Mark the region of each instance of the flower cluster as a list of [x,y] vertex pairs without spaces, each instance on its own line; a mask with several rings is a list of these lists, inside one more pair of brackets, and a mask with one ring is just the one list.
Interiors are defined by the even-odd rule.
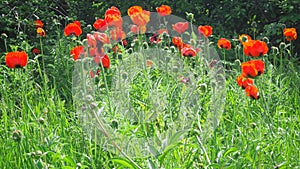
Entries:
[[[258,89],[254,84],[254,82],[252,78],[259,76],[264,73],[265,63],[261,60],[249,60],[249,61],[241,63],[241,65],[242,73],[236,79],[238,85],[244,89],[245,89],[246,95],[254,99],[259,99],[259,93]],[[244,34],[239,37],[239,39],[243,46],[243,51],[246,56],[257,57],[265,55],[268,51],[268,47],[265,42],[258,40],[252,40],[252,38],[248,35]]]

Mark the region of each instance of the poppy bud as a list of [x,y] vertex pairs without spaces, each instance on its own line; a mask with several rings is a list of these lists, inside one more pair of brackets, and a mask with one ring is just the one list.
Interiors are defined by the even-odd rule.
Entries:
[[8,38],[7,34],[3,33],[1,34],[1,38],[5,39]]
[[20,142],[22,137],[22,132],[20,130],[16,130],[14,131],[13,131],[12,135],[12,139],[17,142]]

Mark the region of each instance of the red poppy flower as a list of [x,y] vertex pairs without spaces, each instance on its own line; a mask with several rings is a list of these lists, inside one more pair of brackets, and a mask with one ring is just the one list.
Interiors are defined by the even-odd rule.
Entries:
[[70,55],[73,56],[74,60],[75,60],[79,59],[81,54],[84,52],[84,47],[82,46],[78,46],[74,47],[70,52]]
[[94,59],[95,63],[97,64],[101,63],[100,62],[101,59],[102,66],[105,68],[109,69],[110,67],[110,60],[108,56],[106,55],[102,55],[104,56],[95,56]]
[[31,49],[31,52],[35,55],[36,55],[40,54],[40,50],[37,48],[35,47]]
[[188,28],[188,22],[177,22],[177,23],[172,25],[173,31],[174,29],[177,33],[181,34],[187,30]]
[[248,40],[248,41],[243,43],[244,50],[243,48],[243,50],[245,55],[248,56],[256,57],[261,56],[267,54],[268,50],[268,47],[266,43],[262,41],[258,40]]
[[107,22],[105,22],[107,21],[103,19],[99,19],[95,21],[93,25],[94,28],[99,31],[103,32],[103,31],[107,30],[108,26]]
[[110,31],[110,35],[112,36],[110,36],[113,41],[118,41],[126,38],[126,35],[124,31],[120,28],[116,28],[111,30]]
[[150,11],[143,10],[142,7],[138,6],[133,6],[128,9],[128,14],[130,17],[133,23],[139,26],[145,26],[150,20]]
[[127,42],[124,38],[122,41],[122,44],[124,47],[127,46]]
[[73,35],[78,36],[82,34],[82,28],[81,30],[80,22],[79,21],[75,21],[72,23],[70,23],[65,27],[64,32],[65,36],[69,36]]
[[152,67],[153,63],[151,60],[146,60],[146,67]]
[[159,15],[163,17],[164,16],[170,15],[172,12],[170,6],[166,5],[161,5],[161,6],[156,8],[156,12],[157,11]]
[[247,34],[243,34],[239,36],[239,40],[243,45],[243,43],[248,41],[253,39],[248,35]]
[[255,69],[258,71],[258,75],[260,75],[264,73],[264,68],[265,66],[263,61],[261,60],[251,60],[247,62],[251,63],[249,64],[254,64]]
[[231,42],[225,38],[220,38],[218,41],[218,47],[221,48],[225,48],[226,50],[230,50],[231,48]]
[[243,88],[241,89],[245,89],[247,86],[252,85],[254,84],[253,80],[251,78],[247,78],[242,75],[241,75],[237,77],[236,80],[239,86]]
[[172,39],[172,43],[177,47],[181,47],[183,42],[182,43],[182,39],[179,37],[173,37]]
[[165,32],[167,35],[168,33],[168,29],[159,29],[158,32],[158,34],[163,34]]
[[46,36],[46,33],[43,28],[39,27],[38,27],[36,31],[38,35],[40,35],[42,37]]
[[160,42],[161,42],[162,39],[158,37],[160,35],[157,34],[155,34],[149,38],[150,43],[155,43],[156,44]]
[[44,25],[42,21],[40,20],[35,20],[34,22],[34,26],[37,28],[42,28]]
[[121,28],[122,26],[122,21],[123,23],[120,10],[117,7],[113,6],[112,7],[106,10],[105,15],[105,21],[107,22],[108,26],[113,26]]
[[181,50],[181,54],[186,57],[192,57],[196,56],[197,53],[196,50],[191,47],[183,47]]
[[210,26],[199,26],[198,28],[199,34],[201,34],[205,36],[206,37],[213,35],[212,34],[212,27]]
[[250,85],[245,88],[246,95],[252,98],[253,99],[259,99],[259,93],[258,88],[253,85]]
[[253,61],[244,62],[241,64],[242,72],[243,76],[248,77],[253,77],[258,76],[264,73],[264,62],[260,60],[251,60]]
[[90,34],[87,34],[87,40],[89,47],[96,47],[97,45],[96,39],[95,39],[94,35]]
[[146,26],[142,26],[132,25],[131,28],[131,32],[133,32],[135,34],[140,34],[138,33],[144,34],[146,31]]
[[290,41],[298,39],[297,38],[297,33],[295,28],[285,28],[283,31],[284,36],[285,36],[287,41]]
[[[95,77],[95,75],[93,71],[91,69],[90,72],[90,77],[93,78]],[[99,76],[100,72],[101,72],[100,69],[97,69],[96,74],[96,76]]]
[[104,43],[105,44],[109,44],[110,43],[110,39],[108,35],[104,33],[96,32],[94,32],[93,36],[94,36],[97,43],[98,48],[99,47],[102,47]]
[[9,52],[7,53],[5,58],[6,62],[6,65],[10,68],[16,68],[23,67],[27,65],[28,57],[27,53],[23,51],[20,52],[18,51],[14,52]]

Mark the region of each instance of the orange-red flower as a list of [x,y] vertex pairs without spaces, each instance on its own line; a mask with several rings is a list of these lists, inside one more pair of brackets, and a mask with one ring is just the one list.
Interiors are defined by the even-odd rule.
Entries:
[[191,47],[183,47],[181,50],[182,57],[183,56],[188,57],[192,57],[196,56],[197,53],[195,49]]
[[253,85],[250,85],[245,88],[246,95],[252,98],[253,99],[259,99],[259,93],[258,88]]
[[243,43],[244,50],[243,48],[243,50],[245,55],[248,56],[257,57],[267,54],[268,50],[269,50],[267,44],[265,42],[258,40],[249,40]]
[[155,34],[149,38],[150,43],[155,43],[156,44],[160,42],[161,42],[162,39],[158,37],[160,35],[157,34]]
[[139,26],[145,26],[150,20],[150,11],[143,10],[142,7],[138,6],[133,6],[129,8],[127,12],[131,19],[133,23]]
[[116,28],[111,30],[110,31],[111,39],[114,41],[118,41],[126,38],[126,35],[124,31],[120,28]]
[[283,31],[284,36],[285,36],[287,41],[290,41],[298,39],[297,38],[297,33],[295,28],[285,28]]
[[181,34],[187,30],[188,28],[188,22],[178,22],[172,25],[173,31],[174,29],[177,33]]
[[166,5],[161,5],[161,6],[156,8],[156,12],[157,11],[159,15],[163,17],[164,16],[170,15],[172,12],[170,6]]
[[253,80],[250,78],[244,77],[243,73],[242,75],[238,76],[236,79],[237,82],[240,87],[242,87],[242,89],[245,89],[247,86],[252,85],[254,84]]
[[102,55],[104,56],[96,56],[95,55],[94,60],[96,64],[100,64],[100,59],[101,61],[101,63],[103,67],[108,69],[109,67],[110,69],[110,60],[108,56],[106,55]]
[[146,26],[142,26],[132,25],[131,28],[131,32],[133,32],[135,34],[140,34],[138,33],[144,34],[146,31]]
[[31,49],[31,52],[35,55],[37,55],[41,53],[39,49],[35,47]]
[[107,22],[105,22],[107,21],[103,19],[99,19],[95,21],[93,25],[94,28],[99,31],[103,32],[103,31],[107,30],[108,26]]
[[6,65],[10,68],[17,68],[26,66],[28,61],[28,56],[26,52],[22,51],[21,52],[17,51],[15,52],[9,52],[7,53],[5,58],[6,62]]
[[253,39],[248,35],[247,34],[243,34],[239,36],[239,40],[243,45],[243,43],[248,41]]
[[168,33],[168,29],[159,29],[158,32],[158,34],[163,34],[165,32],[167,35]]
[[78,46],[74,47],[70,52],[70,55],[73,56],[74,60],[75,60],[79,59],[81,54],[83,54],[84,50],[84,47],[82,46]]
[[97,43],[98,48],[99,47],[102,47],[104,43],[105,44],[109,44],[110,43],[110,39],[108,35],[104,33],[96,32],[95,31],[93,35]]
[[230,50],[231,48],[231,42],[225,38],[220,38],[218,41],[218,47],[221,48],[225,48],[226,50]]
[[65,27],[64,32],[65,36],[69,36],[73,35],[78,36],[82,34],[82,31],[81,26],[79,21],[75,21],[72,23],[70,23]]
[[199,26],[198,28],[199,34],[201,34],[205,36],[206,37],[213,35],[212,34],[212,28],[213,27],[209,26],[205,25],[207,26]]
[[105,21],[107,22],[108,26],[114,26],[120,28],[122,27],[122,21],[123,23],[120,10],[117,7],[113,6],[112,7],[106,10],[105,15]]
[[264,73],[264,62],[260,60],[251,60],[247,62],[243,62],[241,65],[242,71],[242,75],[245,77],[253,77],[258,76]]
[[38,35],[40,35],[42,37],[46,36],[46,33],[43,28],[39,27],[38,27],[36,31]]
[[42,28],[44,25],[42,21],[40,20],[35,20],[34,22],[34,26],[37,28]]
[[173,37],[172,39],[172,43],[177,47],[181,47],[183,42],[182,43],[182,39],[179,37]]
[[87,40],[89,47],[96,47],[97,45],[96,39],[95,39],[94,35],[90,34],[87,34]]

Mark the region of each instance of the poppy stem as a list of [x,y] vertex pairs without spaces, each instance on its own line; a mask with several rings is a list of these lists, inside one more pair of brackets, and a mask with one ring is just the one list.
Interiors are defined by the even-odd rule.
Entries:
[[7,43],[6,39],[4,39],[4,43],[6,51],[7,52],[8,52]]

